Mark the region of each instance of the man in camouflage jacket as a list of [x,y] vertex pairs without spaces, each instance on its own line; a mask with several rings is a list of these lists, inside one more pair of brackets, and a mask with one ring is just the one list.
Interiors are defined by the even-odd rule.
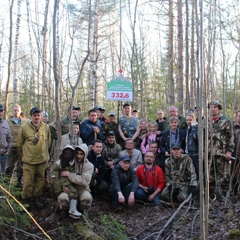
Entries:
[[[210,138],[209,145],[209,167],[210,171],[209,180],[210,184],[212,183],[216,183],[216,189],[220,194],[220,192],[225,182],[228,187],[228,181],[230,177],[230,165],[229,161],[231,160],[232,154],[234,150],[234,138],[231,121],[228,117],[221,114],[220,111],[222,108],[218,100],[213,100],[209,105],[211,113],[212,119],[212,127],[210,123],[209,132],[209,140]],[[215,174],[216,176],[217,179],[215,179]]]
[[194,166],[190,157],[186,154],[182,154],[182,150],[180,144],[174,144],[172,147],[172,156],[166,159],[165,164],[165,178],[166,186],[162,192],[163,197],[168,199],[177,200],[181,202],[187,198],[191,192],[193,196],[196,193],[197,179]]

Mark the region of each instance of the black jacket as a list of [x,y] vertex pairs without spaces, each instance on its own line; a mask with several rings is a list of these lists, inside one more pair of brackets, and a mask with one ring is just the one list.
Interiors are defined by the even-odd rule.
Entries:
[[132,183],[132,187],[131,192],[136,192],[136,191],[138,187],[139,183],[134,171],[131,166],[130,166],[128,170],[126,172],[118,163],[115,168],[112,170],[112,174],[111,175],[113,188],[116,192],[120,192],[123,189],[130,183]]
[[198,144],[198,126],[196,125],[192,126],[190,126],[190,128],[185,131],[187,132],[186,139],[186,146],[187,152],[190,156],[193,155],[197,155],[199,153]]
[[[162,154],[165,154],[166,150],[169,154],[171,153],[170,144],[171,143],[170,138],[170,130],[166,130],[162,132],[162,138],[160,142],[160,149]],[[181,148],[182,148],[184,152],[185,148],[185,143],[186,135],[186,131],[178,128],[177,130],[179,135],[179,142],[177,143],[181,144]]]
[[95,172],[96,168],[98,169],[98,173],[96,178],[97,184],[99,184],[103,181],[105,174],[105,161],[101,153],[99,156],[96,156],[93,150],[91,150],[88,155],[87,159],[94,165],[94,170]]

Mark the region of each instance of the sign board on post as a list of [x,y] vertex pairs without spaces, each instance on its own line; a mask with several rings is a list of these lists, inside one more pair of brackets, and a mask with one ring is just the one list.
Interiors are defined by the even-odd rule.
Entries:
[[124,78],[122,74],[122,70],[118,71],[120,72],[119,76],[107,83],[107,100],[126,101],[132,101],[133,97],[133,86],[131,80],[127,78]]

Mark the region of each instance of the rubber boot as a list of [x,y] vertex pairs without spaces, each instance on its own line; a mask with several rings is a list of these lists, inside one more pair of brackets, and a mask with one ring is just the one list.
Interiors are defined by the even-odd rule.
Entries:
[[35,205],[38,210],[43,210],[41,209],[45,208],[45,205],[41,202],[39,197],[35,197]]
[[70,202],[69,213],[69,217],[76,219],[79,219],[82,214],[81,213],[77,211],[77,200],[75,199],[71,199]]

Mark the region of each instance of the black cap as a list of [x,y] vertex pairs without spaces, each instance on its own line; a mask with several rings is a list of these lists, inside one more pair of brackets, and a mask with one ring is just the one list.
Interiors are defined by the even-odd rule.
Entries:
[[78,111],[82,109],[78,106],[74,106],[73,105],[72,110],[78,110]]
[[130,104],[129,103],[125,103],[123,106],[124,109],[126,106],[130,106]]
[[43,112],[37,107],[33,107],[30,111],[30,115],[35,114],[33,113],[38,113]]
[[178,148],[176,149],[181,149],[181,145],[178,143],[176,143],[172,145],[172,149]]
[[3,105],[1,103],[0,105],[0,111],[3,111],[4,109]]
[[109,131],[107,136],[115,136],[115,132],[113,131]]
[[98,110],[103,111],[105,111],[105,107],[104,106],[100,106],[99,105]]
[[126,156],[121,156],[119,160],[119,161],[123,161],[123,162],[127,161],[131,161],[131,160],[129,156],[130,155],[124,155]]
[[90,110],[96,111],[99,110],[99,107],[95,107]]

